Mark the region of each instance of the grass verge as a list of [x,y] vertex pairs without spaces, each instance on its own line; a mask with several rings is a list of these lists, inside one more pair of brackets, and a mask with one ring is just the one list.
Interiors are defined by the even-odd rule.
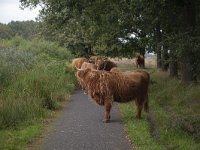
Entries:
[[[122,116],[123,120],[125,124],[128,135],[130,139],[136,148],[140,150],[163,149],[190,150],[198,150],[200,147],[200,115],[200,99],[199,101],[200,93],[199,94],[200,88],[199,84],[190,83],[190,85],[186,85],[182,84],[179,80],[175,79],[170,79],[167,74],[160,72],[154,72],[151,75],[151,80],[154,81],[150,86],[150,92],[149,90],[150,99],[149,97],[150,105],[150,113],[146,114],[143,112],[141,121],[135,118],[135,106],[133,103],[123,104],[120,105],[120,109]],[[119,66],[124,70],[130,70],[130,66]]]

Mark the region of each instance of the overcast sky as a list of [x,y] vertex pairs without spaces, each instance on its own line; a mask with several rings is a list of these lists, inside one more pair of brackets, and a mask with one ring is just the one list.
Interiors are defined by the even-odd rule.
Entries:
[[27,8],[23,10],[19,8],[20,4],[19,0],[0,0],[0,22],[5,24],[6,22],[6,24],[12,21],[22,21],[31,20],[35,20],[35,17],[37,17],[39,13],[39,8],[30,10],[31,9]]

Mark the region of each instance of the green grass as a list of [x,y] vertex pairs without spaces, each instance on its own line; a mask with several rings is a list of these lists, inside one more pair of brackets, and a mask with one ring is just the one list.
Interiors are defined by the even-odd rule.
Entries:
[[22,149],[35,137],[41,134],[43,130],[42,121],[49,117],[55,111],[61,107],[63,102],[69,100],[69,94],[74,90],[75,81],[74,72],[70,68],[66,67],[65,62],[55,62],[51,64],[39,66],[33,70],[27,72],[18,77],[18,80],[11,85],[4,89],[5,90],[1,93],[0,102],[1,103],[0,110],[0,149]]
[[42,133],[44,129],[43,121],[52,116],[52,114],[62,106],[63,102],[68,101],[69,97],[75,86],[76,82],[73,70],[66,65],[72,56],[68,50],[57,45],[56,43],[45,41],[41,39],[35,39],[32,41],[25,40],[20,37],[16,37],[10,40],[0,40],[0,149],[18,149],[20,150],[25,148],[27,144],[31,142],[34,138]]
[[23,127],[22,127],[19,129],[12,129],[0,130],[0,149],[5,150],[22,150],[25,146],[26,148],[27,143],[31,143],[34,138],[41,134],[43,129],[42,130],[42,125],[38,124],[42,122],[38,122],[34,124],[36,125],[30,125]]
[[150,128],[149,124],[147,120],[147,116],[143,113],[143,115],[142,119],[138,120],[139,119],[135,118],[135,114],[136,110],[135,111],[135,106],[132,102],[130,105],[130,103],[128,104],[122,104],[120,105],[120,109],[122,116],[123,121],[124,121],[129,138],[136,149],[145,150],[159,150],[164,148],[163,146],[158,144],[155,139],[151,136],[150,132]]
[[[179,80],[175,79],[170,79],[166,73],[159,72],[155,72],[148,70],[150,72],[154,72],[151,75],[151,79],[154,83],[150,85],[149,97],[150,105],[150,114],[146,115],[144,111],[142,114],[143,119],[139,120],[135,118],[135,104],[124,104],[120,105],[120,109],[122,114],[122,117],[125,123],[127,132],[130,139],[136,148],[140,150],[147,149],[166,149],[189,150],[196,150],[200,148],[200,98],[200,85],[192,83],[190,85],[186,85],[182,84]],[[132,68],[124,66],[120,66],[124,70],[132,70]]]

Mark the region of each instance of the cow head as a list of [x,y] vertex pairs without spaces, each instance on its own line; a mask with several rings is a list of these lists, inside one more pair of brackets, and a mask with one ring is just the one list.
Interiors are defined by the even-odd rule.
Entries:
[[78,71],[76,73],[76,77],[79,79],[83,80],[91,70],[90,68],[86,69],[78,69]]

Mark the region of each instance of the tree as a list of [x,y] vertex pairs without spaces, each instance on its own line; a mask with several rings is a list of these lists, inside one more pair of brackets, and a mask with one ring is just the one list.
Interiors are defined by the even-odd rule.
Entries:
[[121,56],[131,57],[135,52],[139,52],[144,55],[147,49],[150,51],[155,51],[157,54],[157,68],[167,71],[168,62],[170,67],[170,76],[177,76],[178,71],[177,68],[178,60],[182,65],[182,80],[187,81],[196,80],[197,76],[200,55],[197,55],[199,48],[199,34],[200,28],[196,21],[200,22],[200,13],[197,11],[200,3],[196,0],[178,0],[170,1],[162,0],[158,1],[138,0],[112,0],[108,1],[88,0],[83,1],[69,0],[60,0],[56,1],[50,0],[20,0],[23,7],[33,7],[41,3],[43,8],[41,12],[40,17],[42,24],[43,33],[50,39],[60,41],[60,44],[66,45],[73,53],[80,55],[84,55],[85,47],[90,47],[93,54],[98,54],[110,56]]
[[9,27],[5,24],[0,23],[0,38],[3,39],[7,39],[11,38],[14,34],[14,33],[10,27]]
[[13,31],[15,35],[19,35],[26,39],[30,39],[34,37],[37,34],[38,28],[39,23],[38,22],[30,21],[11,21],[7,26]]

